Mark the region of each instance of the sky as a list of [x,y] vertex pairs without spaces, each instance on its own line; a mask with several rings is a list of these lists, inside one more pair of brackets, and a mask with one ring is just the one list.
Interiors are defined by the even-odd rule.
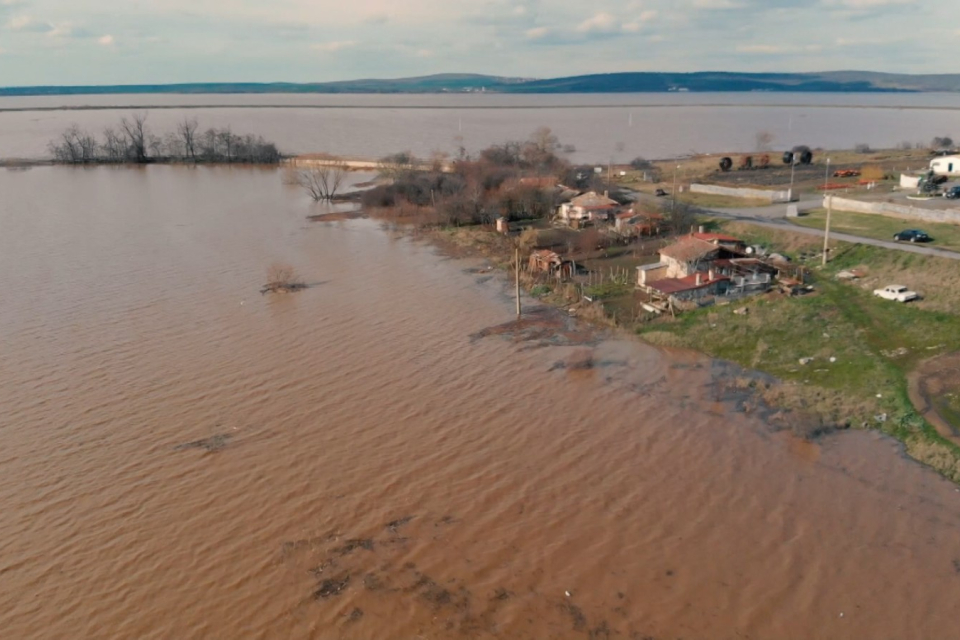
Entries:
[[0,0],[0,86],[270,81],[313,82],[365,78],[390,78],[443,73],[481,73],[500,76],[540,78],[624,71],[816,71],[853,69],[905,73],[950,73],[960,71],[955,62],[960,33],[960,0],[470,0],[92,0]]

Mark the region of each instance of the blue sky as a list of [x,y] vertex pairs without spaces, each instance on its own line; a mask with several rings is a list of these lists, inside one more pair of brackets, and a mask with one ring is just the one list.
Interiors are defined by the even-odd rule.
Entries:
[[444,72],[471,72],[524,77],[549,77],[599,72],[658,70],[808,71],[850,69],[919,73],[960,72],[955,62],[960,28],[960,1],[951,0],[572,0],[335,0],[0,0],[0,85],[148,83],[221,81],[320,81],[369,77],[396,77]]

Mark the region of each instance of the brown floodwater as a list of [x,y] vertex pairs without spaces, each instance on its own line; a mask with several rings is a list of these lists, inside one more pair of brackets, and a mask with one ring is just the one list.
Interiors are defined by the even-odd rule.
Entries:
[[[960,638],[960,491],[902,455],[894,442],[871,433],[845,433],[811,446],[771,428],[760,413],[746,413],[717,389],[731,369],[702,357],[591,334],[530,305],[534,321],[513,332],[509,287],[475,263],[449,259],[366,220],[309,223],[314,208],[273,170],[154,167],[0,171],[0,629],[6,638]],[[261,296],[258,291],[272,262],[288,262],[313,286],[294,295]]]

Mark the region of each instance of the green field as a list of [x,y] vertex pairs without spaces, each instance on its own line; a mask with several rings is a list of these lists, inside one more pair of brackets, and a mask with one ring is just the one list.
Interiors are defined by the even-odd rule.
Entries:
[[[940,436],[914,409],[908,398],[906,376],[919,362],[937,355],[960,350],[960,320],[956,283],[960,281],[960,262],[841,243],[832,262],[822,271],[815,260],[810,264],[815,291],[797,298],[769,293],[729,305],[709,307],[639,326],[636,331],[652,342],[693,348],[756,370],[767,372],[785,382],[766,391],[771,403],[826,417],[831,425],[880,429],[906,443],[909,454],[960,483],[960,448]],[[782,247],[784,251],[799,253],[810,240],[786,237],[798,235],[737,223],[723,227],[749,240]],[[879,299],[870,292],[896,275],[909,287],[920,281],[930,292],[919,304],[901,304]],[[841,269],[858,267],[868,274],[863,280],[851,283],[835,280],[834,275]],[[734,314],[734,308],[748,307],[746,315]],[[814,358],[807,364],[801,364],[802,358]]]
[[[906,229],[921,229],[933,238],[933,242],[928,245],[946,249],[960,251],[960,225],[941,223],[930,223],[906,220],[873,214],[865,214],[837,211],[831,213],[831,231],[882,240],[893,240],[893,234]],[[791,218],[790,222],[800,226],[824,230],[826,215],[825,209],[818,209],[798,218]]]

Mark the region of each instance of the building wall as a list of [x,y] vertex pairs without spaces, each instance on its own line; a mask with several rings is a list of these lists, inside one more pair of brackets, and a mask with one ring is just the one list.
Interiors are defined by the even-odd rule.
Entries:
[[960,156],[943,156],[930,161],[930,168],[937,175],[960,176]]
[[738,188],[701,184],[694,183],[690,185],[690,191],[694,193],[701,193],[734,197],[739,198],[765,200],[774,203],[787,202],[791,201],[791,197],[790,190],[782,190],[778,191],[744,188]]
[[909,220],[916,220],[930,222],[940,222],[956,224],[960,224],[960,209],[935,210],[883,202],[868,202],[831,196],[824,196],[823,206],[828,207],[828,198],[832,197],[832,207],[836,210],[870,214],[877,214]]
[[667,265],[663,265],[658,268],[643,270],[638,269],[638,279],[637,283],[639,286],[643,286],[649,283],[669,277]]
[[722,294],[727,290],[729,283],[725,280],[720,280],[708,286],[676,293],[672,297],[678,300],[683,301],[699,300],[703,298],[715,296]]

